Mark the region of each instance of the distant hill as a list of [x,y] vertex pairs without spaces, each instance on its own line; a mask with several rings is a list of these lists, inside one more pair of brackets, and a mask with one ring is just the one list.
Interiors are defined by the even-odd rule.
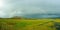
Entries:
[[13,18],[16,19],[14,18],[18,19],[22,19],[22,17],[18,16],[20,17],[16,16],[15,17],[11,17]]
[[60,18],[60,14],[31,14],[29,15],[25,15],[26,18]]

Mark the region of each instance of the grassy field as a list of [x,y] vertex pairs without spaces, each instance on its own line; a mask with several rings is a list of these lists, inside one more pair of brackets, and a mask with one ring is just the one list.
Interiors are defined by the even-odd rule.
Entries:
[[60,19],[0,19],[0,30],[60,30]]

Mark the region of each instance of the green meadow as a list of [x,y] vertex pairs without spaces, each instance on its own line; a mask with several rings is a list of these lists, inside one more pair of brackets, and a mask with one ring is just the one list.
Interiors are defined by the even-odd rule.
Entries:
[[[60,30],[60,29],[57,28],[60,28],[59,25],[60,27],[60,19],[0,19],[0,30]],[[57,25],[56,26],[56,24],[57,24]]]

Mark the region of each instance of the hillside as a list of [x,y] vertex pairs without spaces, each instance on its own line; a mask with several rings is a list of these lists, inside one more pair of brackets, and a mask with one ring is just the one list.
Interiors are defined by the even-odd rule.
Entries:
[[[57,30],[55,29],[59,30],[58,29],[60,30],[59,27],[60,29],[60,19],[0,19],[0,30]],[[58,27],[57,28],[57,26],[58,26]]]

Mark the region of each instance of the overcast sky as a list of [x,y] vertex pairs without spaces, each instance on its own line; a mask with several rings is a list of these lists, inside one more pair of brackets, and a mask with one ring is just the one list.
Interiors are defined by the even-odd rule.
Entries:
[[59,13],[60,15],[60,0],[0,0],[0,17],[3,18],[7,18],[15,16],[22,16],[30,14],[38,14],[36,13],[41,14],[50,14],[48,13],[52,14],[56,14]]

